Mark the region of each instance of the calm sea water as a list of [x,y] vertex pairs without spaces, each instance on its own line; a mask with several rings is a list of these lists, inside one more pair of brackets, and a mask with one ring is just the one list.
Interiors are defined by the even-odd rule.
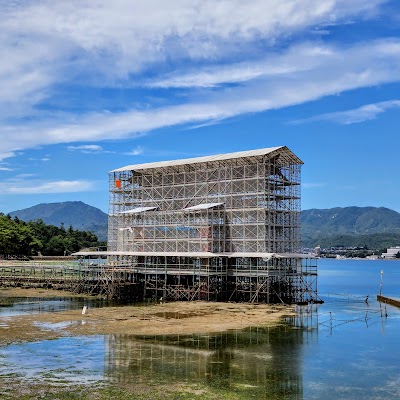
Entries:
[[0,376],[15,373],[27,379],[59,379],[83,382],[102,381],[133,383],[138,381],[177,382],[189,382],[200,383],[226,391],[239,393],[242,398],[277,399],[400,399],[400,309],[382,305],[375,300],[379,292],[382,269],[382,294],[400,297],[400,261],[330,260],[319,260],[319,293],[325,304],[298,307],[298,317],[289,319],[281,327],[266,329],[261,327],[215,335],[139,337],[120,335],[81,337],[66,337],[56,340],[11,345],[0,348]]

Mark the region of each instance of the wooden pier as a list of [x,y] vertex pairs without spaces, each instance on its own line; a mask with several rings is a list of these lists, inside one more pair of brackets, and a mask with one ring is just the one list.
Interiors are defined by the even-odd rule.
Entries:
[[395,306],[400,308],[400,298],[390,297],[379,295],[377,295],[377,299],[380,303],[381,302],[394,306]]

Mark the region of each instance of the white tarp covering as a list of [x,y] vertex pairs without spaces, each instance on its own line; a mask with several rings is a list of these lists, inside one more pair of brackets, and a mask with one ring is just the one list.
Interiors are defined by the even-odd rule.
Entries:
[[139,207],[129,210],[120,212],[117,214],[131,214],[143,212],[154,210],[158,207]]
[[209,203],[205,204],[201,204],[185,208],[184,211],[191,211],[200,210],[204,210],[219,206],[225,204],[223,203]]
[[117,172],[131,170],[140,170],[156,168],[160,168],[190,164],[210,162],[223,161],[232,159],[252,157],[255,156],[261,156],[273,153],[274,152],[285,151],[291,154],[297,162],[301,163],[303,162],[299,159],[284,146],[279,146],[277,147],[267,148],[252,150],[230,153],[207,156],[185,159],[166,161],[155,162],[142,164],[130,165],[110,171],[111,172]]

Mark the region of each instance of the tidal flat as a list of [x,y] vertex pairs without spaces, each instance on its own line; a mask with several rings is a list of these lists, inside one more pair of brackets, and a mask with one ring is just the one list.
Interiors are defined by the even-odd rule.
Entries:
[[[0,345],[16,342],[42,340],[66,336],[119,334],[134,335],[185,335],[223,332],[257,326],[261,327],[275,326],[285,317],[294,316],[294,307],[282,305],[263,305],[228,303],[204,302],[196,301],[194,302],[175,302],[160,304],[91,308],[87,308],[84,315],[80,309],[64,311],[36,313],[3,318],[0,327]],[[52,295],[49,290],[44,297]]]
[[[377,302],[376,297],[380,290],[385,295],[398,297],[400,284],[400,261],[334,260],[319,260],[319,293],[325,303],[297,307],[220,303],[176,303],[119,306],[106,303],[102,300],[65,297],[54,298],[54,291],[47,298],[41,290],[37,295],[27,292],[25,297],[19,292],[14,293],[17,297],[0,297],[5,306],[0,308],[0,329],[3,339],[0,349],[0,398],[11,399],[269,399],[302,400],[317,399],[396,400],[400,398],[400,373],[398,341],[400,330],[400,309]],[[83,305],[88,305],[87,314],[82,315]]]
[[[190,380],[176,372],[172,362],[185,358],[189,360],[185,368],[192,375],[194,367],[205,378],[214,374],[207,371],[208,365],[220,367],[224,361],[216,360],[210,363],[206,360],[221,346],[219,341],[210,349],[210,338],[230,336],[234,332],[262,326],[266,329],[279,326],[285,318],[294,317],[294,308],[290,306],[238,304],[234,303],[178,302],[160,304],[95,307],[88,307],[84,315],[81,308],[62,311],[48,311],[42,307],[39,311],[33,307],[35,297],[43,304],[49,300],[62,302],[71,299],[68,292],[56,292],[51,290],[23,289],[0,289],[0,297],[3,303],[12,304],[13,299],[18,299],[29,313],[4,317],[0,316],[0,359],[5,363],[0,369],[0,397],[6,399],[18,398],[23,399],[133,399],[240,399],[252,387],[238,382],[236,389],[227,391],[219,377],[212,386],[202,379]],[[168,370],[154,376],[147,373],[140,376],[134,374],[137,379],[115,378],[115,371],[130,369],[131,360],[127,363],[126,354],[140,358],[144,370],[148,369],[147,362],[154,363],[155,369],[160,368],[159,360],[164,358]],[[109,372],[104,371],[103,364],[109,364]],[[109,363],[104,360],[111,357],[116,360]],[[72,297],[72,303],[79,300]],[[86,299],[85,304],[94,299]],[[104,374],[110,376],[104,380]]]

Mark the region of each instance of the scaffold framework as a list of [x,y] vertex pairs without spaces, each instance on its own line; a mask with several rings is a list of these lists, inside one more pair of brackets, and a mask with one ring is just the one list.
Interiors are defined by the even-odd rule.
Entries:
[[108,250],[102,253],[82,252],[76,254],[93,263],[93,259],[107,258],[107,266],[129,269],[142,291],[142,299],[199,300],[210,300],[276,303],[304,303],[318,301],[316,281],[317,271],[315,258],[300,254],[300,174],[302,161],[285,146],[189,159],[126,166],[110,172]]

